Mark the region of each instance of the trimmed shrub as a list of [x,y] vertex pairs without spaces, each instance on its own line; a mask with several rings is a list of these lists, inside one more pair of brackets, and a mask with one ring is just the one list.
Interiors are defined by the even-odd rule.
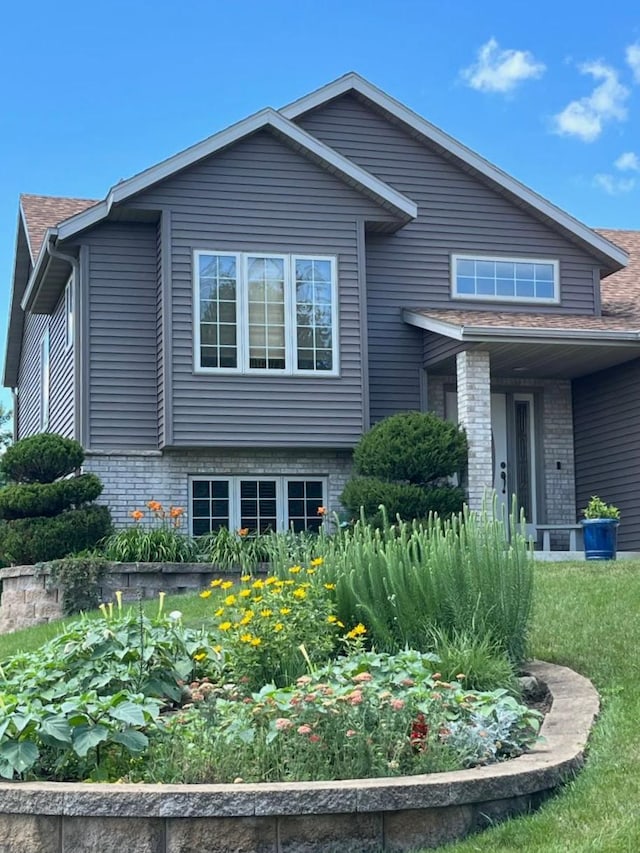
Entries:
[[0,517],[8,520],[41,516],[53,516],[71,507],[77,507],[95,500],[101,493],[104,487],[96,474],[88,473],[73,478],[51,483],[35,483],[10,485],[0,491]]
[[21,483],[50,483],[74,471],[81,466],[84,459],[84,452],[82,446],[74,440],[52,433],[42,433],[22,439],[8,448],[0,460],[0,469],[10,480]]
[[357,518],[362,507],[365,517],[377,523],[381,522],[379,507],[383,504],[392,523],[398,515],[401,519],[426,518],[432,511],[443,517],[447,517],[461,510],[464,502],[464,490],[456,487],[438,487],[424,488],[412,483],[387,482],[377,478],[367,477],[356,477],[348,481],[341,496],[341,501],[345,508]]
[[456,426],[430,413],[412,412],[403,412],[382,420],[361,438],[354,452],[354,461],[356,469],[360,474],[390,481],[407,481],[413,484],[424,485],[459,472],[466,468],[467,454],[467,442],[465,433]]
[[0,527],[0,552],[6,560],[15,565],[28,565],[61,558],[70,554],[90,549],[112,531],[109,509],[103,506],[90,505],[78,509],[68,510],[54,517],[18,518]]

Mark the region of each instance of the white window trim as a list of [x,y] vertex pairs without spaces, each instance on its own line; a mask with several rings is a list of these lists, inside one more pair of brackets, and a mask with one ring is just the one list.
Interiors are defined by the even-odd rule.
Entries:
[[[193,370],[195,374],[216,375],[293,376],[321,378],[331,378],[340,376],[337,256],[301,253],[272,253],[257,251],[234,252],[211,249],[198,249],[193,251]],[[285,364],[289,366],[282,370],[253,368],[249,367],[248,300],[247,266],[249,257],[280,259],[284,261],[285,319]],[[200,363],[201,335],[200,322],[200,297],[199,258],[213,255],[236,258],[236,341],[238,366],[234,368],[203,367]],[[295,282],[295,264],[297,260],[309,260],[328,261],[331,266],[332,290],[332,303],[331,307],[333,370],[329,371],[313,370],[304,370],[296,368],[297,352]]]
[[247,481],[269,480],[276,481],[276,507],[277,531],[285,533],[288,529],[287,498],[287,484],[292,481],[301,482],[313,480],[322,482],[322,506],[326,506],[328,491],[328,479],[326,475],[307,474],[303,475],[278,475],[259,473],[252,473],[240,475],[220,475],[198,474],[189,475],[188,480],[189,532],[193,535],[193,519],[192,504],[193,481],[224,482],[229,483],[229,528],[232,532],[241,528],[240,485],[241,481]]
[[74,322],[75,318],[74,313],[75,291],[74,278],[73,274],[67,282],[64,293],[65,330],[65,342],[64,349],[66,353],[72,348],[73,344]]
[[39,413],[39,423],[40,431],[43,432],[47,430],[49,426],[50,404],[50,338],[49,325],[47,324],[42,335],[39,348],[40,384]]
[[[501,303],[530,304],[535,305],[555,305],[560,304],[559,260],[541,257],[521,257],[478,254],[452,254],[450,263],[451,275],[451,296],[453,300]],[[457,294],[457,269],[458,261],[468,261],[476,261],[503,262],[537,264],[545,264],[553,267],[554,298],[547,298],[468,294]]]

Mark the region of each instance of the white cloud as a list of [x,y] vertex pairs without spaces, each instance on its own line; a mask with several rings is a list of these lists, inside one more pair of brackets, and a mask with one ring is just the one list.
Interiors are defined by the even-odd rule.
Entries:
[[633,152],[625,152],[620,155],[614,163],[614,167],[622,171],[636,171],[640,172],[640,158]]
[[633,178],[621,178],[613,176],[609,174],[596,174],[593,181],[594,185],[603,190],[610,195],[620,195],[632,191],[636,185],[636,180]]
[[601,62],[584,63],[580,68],[581,73],[590,75],[597,81],[601,81],[588,96],[570,102],[564,110],[554,116],[554,129],[557,134],[577,136],[584,142],[594,141],[602,131],[604,124],[613,120],[623,121],[627,116],[625,102],[629,95],[629,90],[619,82],[617,71]]
[[631,69],[632,70],[635,82],[640,83],[640,43],[636,43],[628,46],[626,49],[626,60]]
[[461,75],[473,89],[485,92],[499,92],[504,93],[512,91],[519,83],[527,79],[541,77],[546,69],[544,64],[535,60],[532,54],[528,51],[509,49],[500,49],[497,41],[493,38],[480,47],[476,63],[462,70]]

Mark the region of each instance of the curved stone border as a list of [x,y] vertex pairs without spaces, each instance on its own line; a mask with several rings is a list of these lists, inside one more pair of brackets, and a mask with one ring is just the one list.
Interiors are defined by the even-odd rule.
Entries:
[[554,701],[542,727],[540,742],[532,752],[503,763],[468,770],[418,776],[330,782],[182,786],[178,785],[55,783],[0,783],[0,834],[3,853],[113,853],[134,849],[138,853],[192,853],[198,849],[214,853],[376,853],[383,850],[393,853],[437,846],[461,837],[492,822],[535,808],[545,796],[572,776],[583,764],[586,742],[600,706],[597,694],[590,681],[567,668],[536,661],[527,670],[548,686]]

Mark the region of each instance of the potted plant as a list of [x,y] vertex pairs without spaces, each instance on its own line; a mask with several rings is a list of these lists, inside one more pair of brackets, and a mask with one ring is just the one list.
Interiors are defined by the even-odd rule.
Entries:
[[617,528],[619,524],[620,512],[618,508],[611,504],[607,503],[597,496],[592,496],[587,506],[583,511],[584,518],[581,522],[583,527],[585,558],[589,560],[616,560]]

